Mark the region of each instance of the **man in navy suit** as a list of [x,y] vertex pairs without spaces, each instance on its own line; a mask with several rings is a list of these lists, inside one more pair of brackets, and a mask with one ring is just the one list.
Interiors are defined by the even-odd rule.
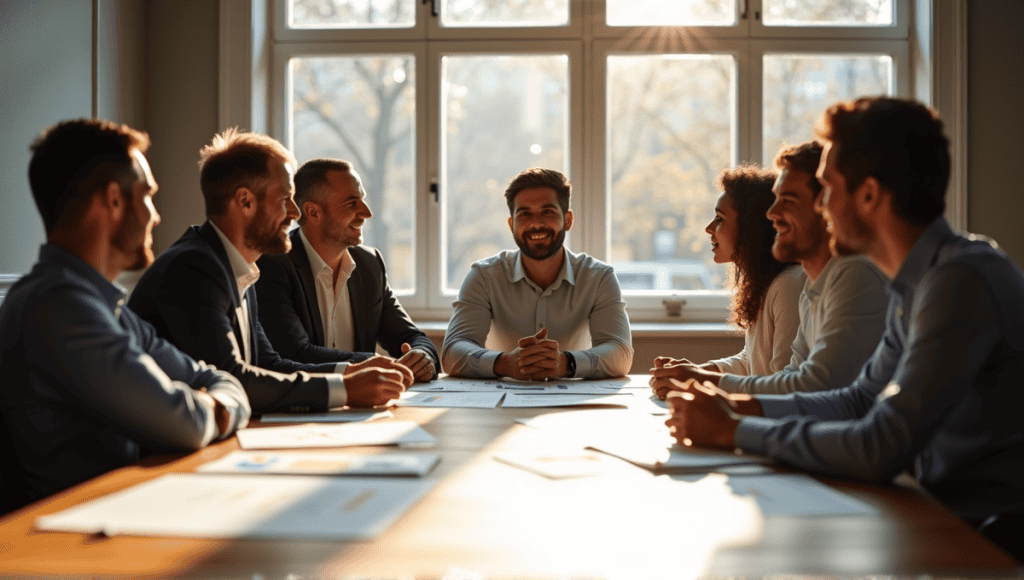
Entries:
[[200,178],[208,219],[202,226],[193,226],[152,265],[136,286],[130,301],[131,308],[154,326],[159,334],[195,358],[204,360],[236,376],[245,388],[255,413],[319,411],[344,405],[377,406],[397,397],[413,379],[410,370],[383,356],[356,363],[303,364],[281,357],[272,347],[260,325],[254,284],[261,274],[255,264],[261,254],[288,252],[291,244],[286,231],[299,212],[293,198],[293,156],[282,144],[267,136],[230,129],[217,136],[200,153]]
[[353,351],[364,351],[370,357],[378,344],[413,372],[417,381],[429,381],[436,377],[439,369],[439,357],[433,344],[414,324],[388,285],[383,258],[378,250],[362,245],[362,224],[372,216],[359,176],[348,162],[334,159],[316,159],[305,163],[295,175],[296,203],[303,209],[298,228],[291,233],[292,250],[286,255],[265,255],[257,262],[262,275],[256,285],[261,325],[274,348],[284,356],[303,362],[316,363],[344,360]]

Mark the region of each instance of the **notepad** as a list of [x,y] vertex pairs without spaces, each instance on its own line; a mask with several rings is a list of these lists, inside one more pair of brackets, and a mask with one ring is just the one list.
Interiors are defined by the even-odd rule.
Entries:
[[34,524],[39,530],[127,535],[214,538],[263,538],[344,540],[374,538],[382,533],[424,494],[430,489],[433,481],[421,479],[372,479],[296,476],[189,474],[173,473],[51,515],[39,517]]
[[235,451],[219,459],[200,466],[196,471],[204,473],[277,474],[304,475],[425,476],[440,460],[440,455],[435,453],[395,453],[363,454],[328,452],[287,452]]
[[411,420],[382,422],[331,425],[319,424],[307,424],[291,426],[243,429],[236,432],[241,449],[275,449],[316,448],[381,445],[407,445],[424,446],[436,444],[436,439]]

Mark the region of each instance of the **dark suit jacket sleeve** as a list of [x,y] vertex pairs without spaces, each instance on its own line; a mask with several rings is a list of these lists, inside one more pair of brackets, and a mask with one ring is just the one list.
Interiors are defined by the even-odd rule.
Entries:
[[261,332],[255,319],[258,355],[268,359],[258,367],[245,363],[235,330],[238,324],[229,288],[225,287],[228,280],[226,270],[212,253],[199,250],[178,250],[172,247],[168,256],[162,256],[141,279],[131,297],[130,306],[134,312],[154,325],[158,334],[195,359],[205,361],[234,375],[243,385],[254,413],[326,410],[328,400],[328,386],[326,378],[299,371],[324,372],[314,365],[301,365],[280,359],[265,340],[260,340]]
[[316,300],[315,292],[311,297],[304,294],[297,272],[288,255],[266,255],[259,259],[260,278],[256,284],[256,291],[259,307],[259,320],[266,337],[277,352],[286,359],[308,363],[357,362],[373,356],[373,352],[350,352],[333,349],[315,344],[311,337],[311,326],[309,300]]
[[[426,351],[433,357],[436,375],[440,370],[440,358],[431,340],[417,328],[394,294],[387,281],[385,264],[378,250],[360,245],[349,249],[358,266],[353,273],[354,284],[350,285],[353,309],[353,320],[372,326],[363,330],[367,339],[379,342],[386,352],[397,359],[402,356],[401,347],[403,343],[409,343],[411,347]],[[357,349],[368,347],[357,343]]]

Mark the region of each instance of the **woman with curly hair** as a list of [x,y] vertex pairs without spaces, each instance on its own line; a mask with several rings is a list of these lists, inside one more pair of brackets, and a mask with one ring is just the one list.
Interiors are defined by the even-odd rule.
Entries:
[[[707,226],[716,263],[733,263],[734,269],[732,311],[730,321],[745,331],[745,348],[739,353],[727,358],[713,360],[699,366],[704,370],[740,375],[766,375],[778,372],[790,362],[791,347],[799,325],[798,301],[804,285],[805,274],[798,264],[778,262],[772,254],[775,231],[765,214],[775,199],[772,190],[776,176],[775,172],[749,163],[721,173],[717,180],[721,192],[715,208],[715,217]],[[676,365],[686,359],[671,361]]]

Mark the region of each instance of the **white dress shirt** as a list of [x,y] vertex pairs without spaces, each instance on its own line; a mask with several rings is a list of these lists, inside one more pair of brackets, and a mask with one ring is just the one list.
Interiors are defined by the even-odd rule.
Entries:
[[[236,247],[213,221],[209,222],[221,240],[227,255],[239,291],[238,300],[239,306],[236,311],[244,339],[241,349],[244,354],[244,359],[247,364],[251,363],[250,341],[248,339],[252,330],[252,323],[249,319],[246,294],[247,290],[258,280],[260,272],[255,263],[247,262]],[[339,363],[336,367],[336,374],[326,374],[329,392],[327,405],[331,408],[344,406],[347,402],[347,392],[344,385],[343,372],[349,363]]]
[[342,254],[337,284],[334,280],[334,271],[315,250],[300,228],[299,237],[304,245],[314,278],[318,304],[325,335],[324,346],[338,350],[350,352],[354,351],[354,326],[347,282],[357,266],[347,250]]

